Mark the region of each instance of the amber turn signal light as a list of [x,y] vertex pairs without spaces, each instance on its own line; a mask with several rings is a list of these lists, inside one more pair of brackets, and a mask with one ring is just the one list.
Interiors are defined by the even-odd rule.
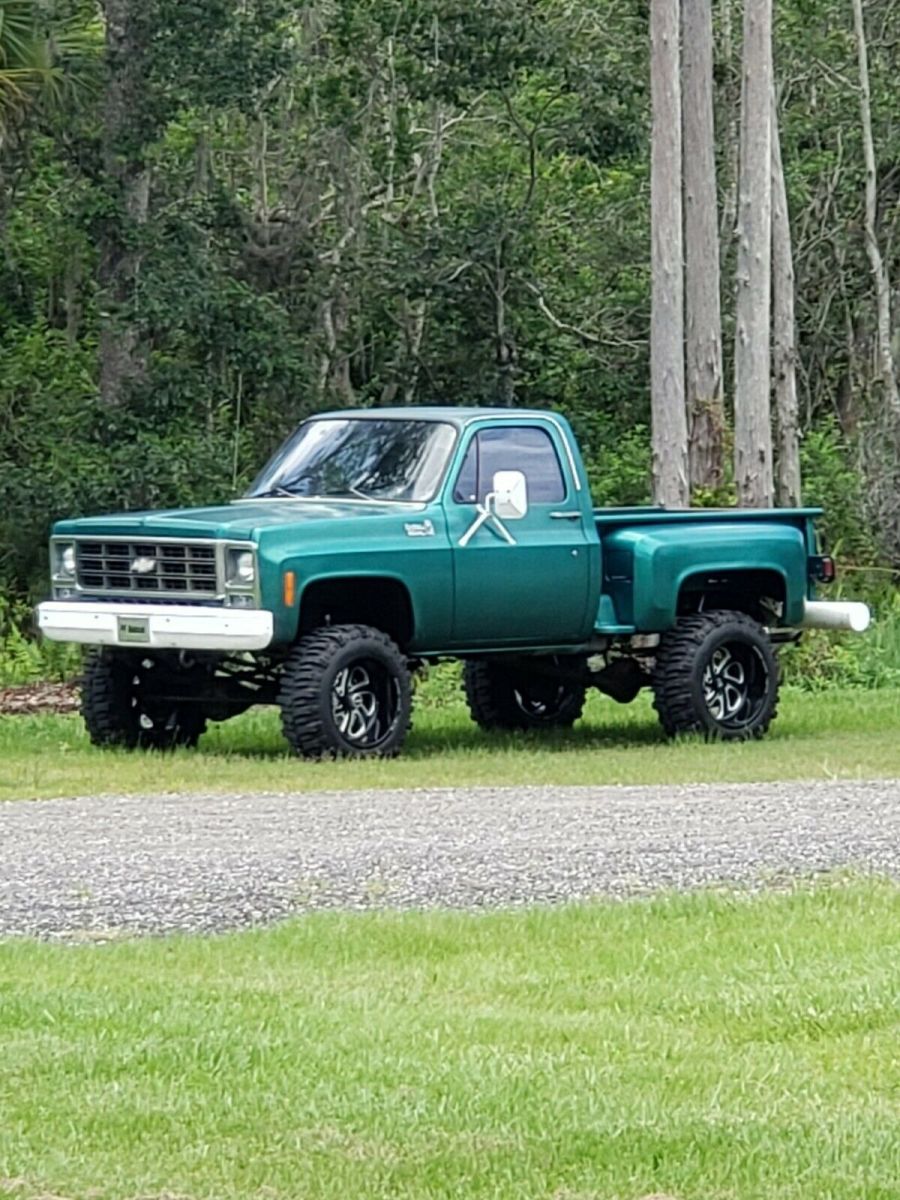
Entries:
[[283,579],[283,601],[285,606],[289,607],[293,607],[296,597],[296,573],[291,570],[284,572]]

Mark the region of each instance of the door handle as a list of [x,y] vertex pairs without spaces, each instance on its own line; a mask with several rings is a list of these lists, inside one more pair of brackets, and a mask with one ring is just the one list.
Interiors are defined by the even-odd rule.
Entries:
[[571,511],[554,511],[549,514],[551,518],[563,520],[576,520],[581,518],[581,512],[577,510]]

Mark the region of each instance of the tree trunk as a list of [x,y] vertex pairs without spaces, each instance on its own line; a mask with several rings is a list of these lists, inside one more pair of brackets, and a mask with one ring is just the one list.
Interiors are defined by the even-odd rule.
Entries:
[[721,100],[725,130],[723,164],[724,177],[720,237],[730,245],[734,236],[737,217],[737,188],[739,169],[740,146],[738,116],[739,104],[738,99],[739,87],[736,81],[738,73],[734,71],[733,0],[720,0],[719,15],[721,58],[724,80],[721,86]]
[[145,73],[148,32],[141,18],[142,0],[101,0],[106,22],[106,81],[102,112],[102,158],[112,211],[103,224],[100,240],[98,272],[101,319],[99,346],[101,399],[112,407],[125,402],[129,389],[146,375],[147,349],[137,323],[137,291],[142,255],[139,230],[148,219],[150,176],[144,157],[144,136],[142,116],[147,106],[147,84]]
[[651,87],[652,111],[651,180],[652,291],[650,352],[652,439],[652,485],[655,502],[680,508],[689,505],[688,440],[684,385],[684,291],[683,268],[681,106],[679,68],[679,0],[654,0],[651,6]]
[[719,283],[720,278],[713,101],[713,44],[711,0],[683,0],[683,92],[686,361],[686,390],[690,432],[689,455],[691,488],[718,489],[724,481],[724,413],[722,379],[722,340]]
[[421,367],[421,352],[425,331],[430,291],[426,295],[415,299],[410,306],[410,312],[407,355],[408,365],[407,376],[403,392],[403,404],[411,405],[415,401]]
[[853,10],[860,84],[859,95],[865,169],[865,234],[866,248],[875,285],[877,302],[877,352],[886,405],[890,412],[900,418],[900,395],[892,348],[892,322],[890,281],[877,238],[877,180],[873,138],[867,45],[861,0],[853,0]]
[[64,307],[66,319],[65,331],[68,344],[73,347],[77,342],[80,334],[83,309],[81,300],[82,260],[74,248],[67,258],[64,269],[63,284]]
[[770,409],[771,215],[771,91],[772,87],[771,0],[747,0],[744,10],[738,236],[735,360],[735,477],[739,504],[762,508],[773,503],[772,443]]
[[779,135],[776,100],[773,87],[771,129],[772,153],[772,287],[773,367],[777,438],[776,495],[778,504],[789,507],[801,504],[801,480],[799,446],[799,425],[796,377],[797,352],[794,301],[795,285],[791,231]]
[[322,304],[320,317],[322,333],[325,348],[320,361],[317,395],[320,404],[335,404],[341,407],[351,407],[355,402],[355,395],[350,372],[350,355],[345,346],[350,323],[350,309],[349,300],[341,280],[336,276],[332,283],[333,290]]
[[491,285],[494,298],[495,340],[495,363],[497,374],[497,396],[498,404],[505,407],[513,407],[516,401],[516,390],[517,348],[514,333],[508,326],[507,317],[506,297],[508,288],[508,275],[503,263],[504,243],[502,238],[496,249],[494,269]]

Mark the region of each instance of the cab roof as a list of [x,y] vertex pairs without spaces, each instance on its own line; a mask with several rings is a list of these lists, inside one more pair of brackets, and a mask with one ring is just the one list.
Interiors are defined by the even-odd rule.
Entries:
[[337,419],[354,418],[377,419],[416,419],[447,422],[462,427],[475,420],[494,417],[529,419],[542,418],[563,419],[561,415],[547,410],[525,408],[446,406],[424,406],[412,405],[365,409],[344,409],[312,414],[308,419]]

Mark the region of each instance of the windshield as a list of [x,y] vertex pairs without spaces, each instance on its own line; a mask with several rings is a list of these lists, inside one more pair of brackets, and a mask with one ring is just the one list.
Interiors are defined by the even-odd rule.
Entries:
[[327,418],[305,422],[287,439],[255,480],[247,494],[251,497],[292,496],[301,497],[352,497],[377,500],[419,502],[431,499],[440,484],[455,438],[454,426],[434,421],[366,418]]

